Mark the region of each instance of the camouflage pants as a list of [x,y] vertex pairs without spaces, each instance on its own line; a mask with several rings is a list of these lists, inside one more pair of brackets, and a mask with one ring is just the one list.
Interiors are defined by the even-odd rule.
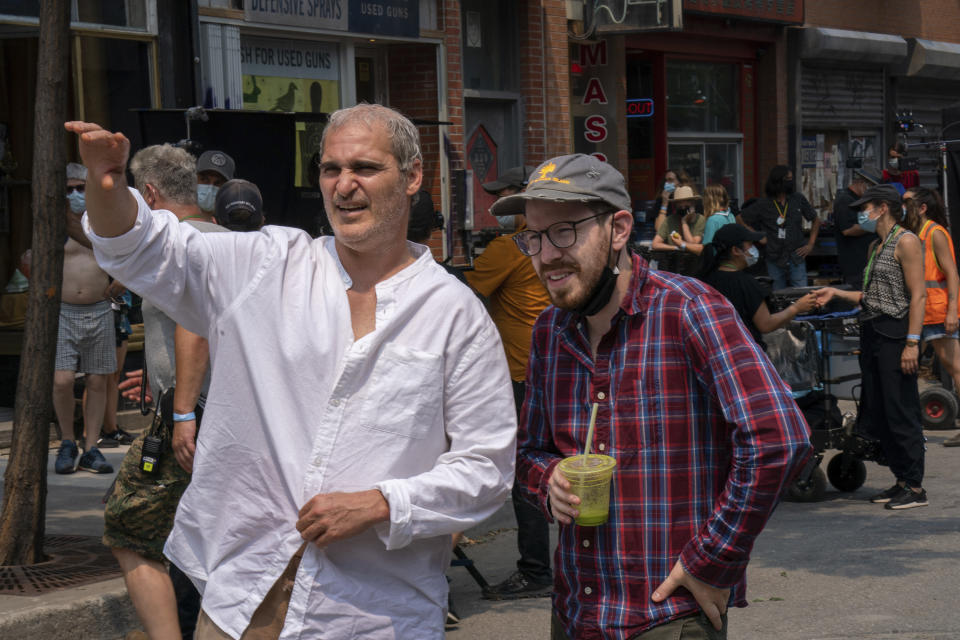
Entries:
[[118,472],[115,484],[106,504],[103,543],[112,548],[129,549],[151,560],[164,561],[163,547],[173,525],[176,509],[182,495],[190,481],[190,475],[180,467],[176,460],[170,444],[170,436],[164,438],[164,444],[157,469],[152,473],[144,473],[139,466],[145,435],[141,435],[131,446],[124,459]]

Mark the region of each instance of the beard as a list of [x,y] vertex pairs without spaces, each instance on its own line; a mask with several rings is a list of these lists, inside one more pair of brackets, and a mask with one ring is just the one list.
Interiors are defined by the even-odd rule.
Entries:
[[[372,241],[380,245],[394,242],[397,236],[406,237],[406,212],[409,207],[410,197],[406,195],[406,182],[399,180],[395,189],[389,192],[376,203],[368,199],[364,200],[370,214],[363,220],[345,222],[339,218],[338,214],[328,215],[328,220],[336,238],[343,245],[355,250],[362,250],[364,246]],[[349,202],[334,194],[332,200],[333,205]],[[328,204],[328,211],[335,211]]]
[[[582,261],[576,261],[571,258],[563,259],[547,264],[541,265],[538,275],[551,300],[552,304],[559,308],[569,311],[575,311],[590,299],[600,280],[604,267],[609,263],[610,242],[609,237],[602,245],[587,253]],[[549,287],[549,280],[542,274],[558,268],[568,269],[572,271],[571,281],[561,289]]]

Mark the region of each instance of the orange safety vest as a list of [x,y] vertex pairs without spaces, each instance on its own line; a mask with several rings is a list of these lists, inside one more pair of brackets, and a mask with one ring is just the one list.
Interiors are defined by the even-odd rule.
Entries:
[[[927,296],[924,317],[924,326],[945,323],[948,294],[946,276],[939,266],[934,251],[934,244],[931,235],[936,231],[941,231],[947,239],[952,258],[955,262],[954,247],[948,231],[942,226],[929,220],[924,223],[919,235],[924,247],[924,277]],[[958,300],[958,308],[960,308],[960,300]]]

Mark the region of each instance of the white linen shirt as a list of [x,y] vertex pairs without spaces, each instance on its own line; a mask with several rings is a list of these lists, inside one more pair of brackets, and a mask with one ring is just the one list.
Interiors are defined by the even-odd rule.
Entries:
[[101,267],[189,330],[209,338],[213,376],[196,450],[192,480],[181,501],[165,552],[202,590],[204,612],[227,633],[239,638],[255,610],[303,541],[295,527],[299,510],[315,494],[379,489],[389,503],[390,521],[322,549],[309,544],[298,571],[281,638],[443,638],[451,535],[481,522],[503,505],[514,478],[516,419],[510,378],[499,334],[477,297],[435,262],[427,248],[410,243],[416,261],[376,287],[376,330],[354,341],[346,291],[352,283],[337,257],[333,237],[313,239],[296,228],[266,227],[261,232],[201,234],[166,211],[153,212],[132,188],[140,209],[132,230],[115,238],[98,237],[83,220]]

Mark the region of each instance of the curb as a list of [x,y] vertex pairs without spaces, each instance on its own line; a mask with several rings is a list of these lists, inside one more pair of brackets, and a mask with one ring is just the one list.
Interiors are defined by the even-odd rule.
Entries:
[[[89,586],[85,590],[93,588],[96,592],[77,597],[79,589],[69,589],[45,597],[32,608],[5,612],[0,621],[0,638],[42,638],[46,640],[122,640],[128,632],[140,627],[133,605],[129,598],[122,577]],[[48,602],[55,598],[63,602]],[[22,598],[25,602],[33,598]]]

